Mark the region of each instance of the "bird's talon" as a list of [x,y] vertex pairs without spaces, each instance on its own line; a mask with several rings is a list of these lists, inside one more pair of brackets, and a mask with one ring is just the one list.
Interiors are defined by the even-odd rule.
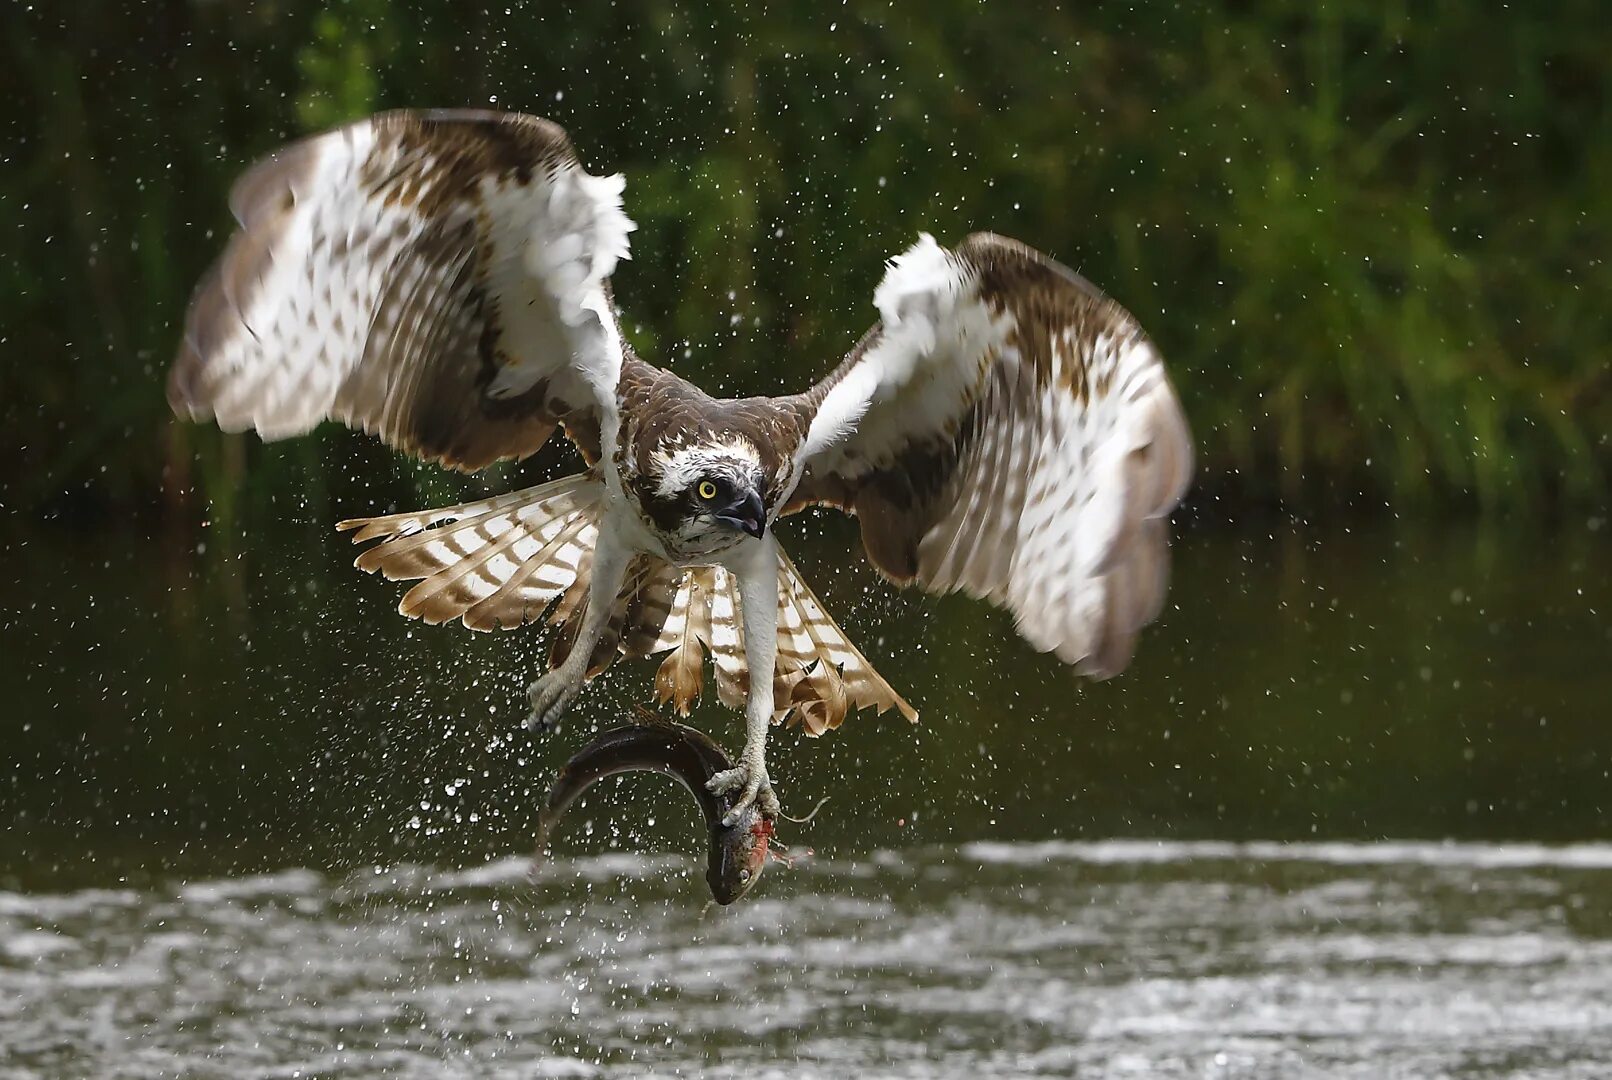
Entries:
[[780,807],[764,767],[752,770],[746,763],[717,773],[707,782],[707,789],[720,796],[738,789],[742,789],[723,819],[723,824],[730,827],[737,823],[744,811],[759,799],[761,814],[770,819],[777,818]]
[[742,766],[716,772],[707,782],[707,789],[714,794],[722,795],[741,787],[746,783],[748,771]]
[[528,730],[542,734],[546,734],[554,730],[580,689],[582,681],[570,679],[562,669],[549,672],[532,683],[527,690],[532,709],[525,723]]
[[781,806],[777,797],[769,784],[760,791],[760,802],[762,814],[771,821],[777,819],[781,813]]

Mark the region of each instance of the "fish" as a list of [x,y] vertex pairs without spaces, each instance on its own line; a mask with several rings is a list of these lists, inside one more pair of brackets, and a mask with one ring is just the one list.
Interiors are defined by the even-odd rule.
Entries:
[[653,771],[675,777],[695,796],[708,828],[706,880],[714,901],[726,907],[752,890],[763,875],[775,825],[753,802],[730,827],[722,822],[732,808],[733,796],[710,793],[706,784],[715,773],[732,768],[731,758],[712,738],[691,727],[647,714],[645,720],[607,730],[582,747],[560,770],[552,783],[537,826],[537,847],[540,858],[553,832],[570,805],[595,783],[609,776],[636,771]]

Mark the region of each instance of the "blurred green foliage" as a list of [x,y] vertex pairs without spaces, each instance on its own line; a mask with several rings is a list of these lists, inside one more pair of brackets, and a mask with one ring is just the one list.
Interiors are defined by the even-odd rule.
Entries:
[[[83,0],[7,7],[1,17],[4,169],[0,169],[0,415],[0,500],[8,510],[129,512],[201,486],[219,514],[259,512],[280,497],[321,497],[343,433],[271,448],[170,421],[161,388],[189,287],[223,243],[228,182],[256,156],[294,135],[388,106],[494,105],[546,115],[566,125],[592,170],[628,173],[628,210],[642,225],[617,285],[632,336],[644,354],[724,392],[794,390],[826,369],[868,324],[881,262],[925,229],[950,242],[979,227],[1015,235],[1082,270],[1134,311],[1168,355],[1202,450],[1201,490],[1242,503],[1516,509],[1599,504],[1612,458],[1612,276],[1605,257],[1612,248],[1612,11],[1600,0],[1540,4],[1223,1],[1194,5],[640,3],[578,4],[266,0]],[[360,468],[414,485],[456,486],[373,451]]]

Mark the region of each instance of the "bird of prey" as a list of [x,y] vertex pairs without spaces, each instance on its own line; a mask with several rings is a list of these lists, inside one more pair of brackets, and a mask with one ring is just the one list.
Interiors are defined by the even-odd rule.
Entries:
[[879,320],[823,380],[793,396],[720,399],[636,355],[622,336],[609,280],[635,226],[622,210],[623,177],[589,175],[561,127],[540,118],[492,111],[392,111],[290,144],[248,169],[229,199],[239,228],[193,295],[168,395],[177,414],[276,440],[336,419],[423,459],[465,471],[532,454],[560,427],[587,466],[575,476],[459,506],[340,522],[370,546],[356,564],[394,579],[421,579],[400,602],[404,615],[483,630],[517,627],[545,616],[558,626],[547,672],[529,687],[532,725],[552,725],[586,683],[619,656],[668,655],[657,670],[657,697],[685,714],[700,694],[708,650],[720,701],[746,712],[742,762],[712,780],[713,789],[778,812],[764,756],[768,725],[791,716],[817,735],[864,706],[917,716],[839,628],[777,542],[776,519],[816,504],[855,514],[867,557],[888,580],[938,593],[960,590],[1010,609],[1026,642],[1099,679],[1126,667],[1138,633],[1161,609],[1167,570],[1166,520],[1190,480],[1192,449],[1181,409],[1157,350],[1129,313],[1075,273],[1017,241],[977,232],[949,250],[926,235],[889,262],[873,297]]

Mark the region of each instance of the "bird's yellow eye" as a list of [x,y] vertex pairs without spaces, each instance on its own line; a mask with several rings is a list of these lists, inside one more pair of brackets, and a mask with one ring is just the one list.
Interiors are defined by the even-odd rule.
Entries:
[[706,500],[710,500],[716,497],[717,493],[717,489],[715,484],[708,480],[702,480],[698,485],[697,492],[700,498]]

